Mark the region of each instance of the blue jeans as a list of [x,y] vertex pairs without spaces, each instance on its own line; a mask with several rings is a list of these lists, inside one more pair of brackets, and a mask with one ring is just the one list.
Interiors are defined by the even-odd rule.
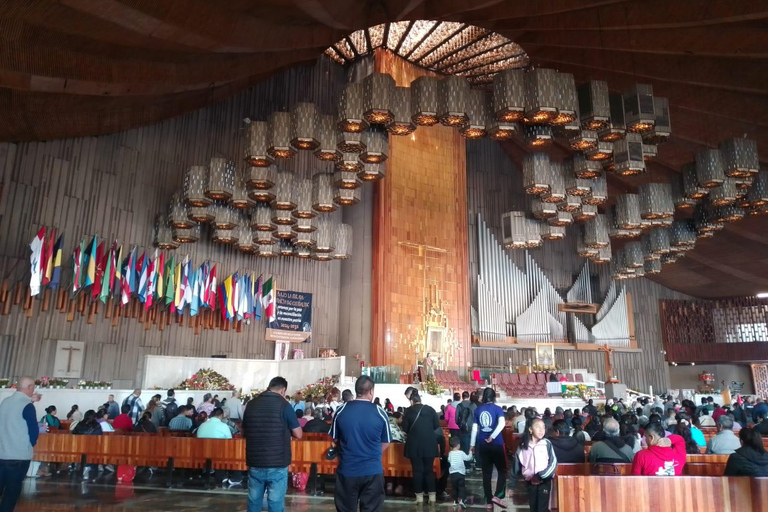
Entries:
[[12,512],[21,493],[22,485],[30,464],[30,460],[0,460],[0,494],[2,494],[2,499],[0,499],[0,511],[5,512]]
[[248,498],[247,512],[260,512],[265,491],[267,493],[268,512],[284,512],[285,506],[285,499],[288,483],[288,468],[257,468],[249,467]]

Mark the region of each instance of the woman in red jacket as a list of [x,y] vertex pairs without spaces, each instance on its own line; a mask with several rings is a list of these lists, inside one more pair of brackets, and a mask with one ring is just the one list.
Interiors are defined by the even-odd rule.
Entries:
[[661,423],[654,422],[647,425],[644,433],[648,448],[640,451],[634,456],[632,467],[632,475],[655,476],[674,476],[681,475],[686,461],[686,454],[685,441],[681,436],[673,434],[665,438],[665,433]]

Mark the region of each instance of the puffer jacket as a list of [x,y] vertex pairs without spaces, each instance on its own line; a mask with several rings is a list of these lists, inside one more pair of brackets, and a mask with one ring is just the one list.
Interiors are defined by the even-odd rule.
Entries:
[[724,472],[724,476],[768,477],[768,452],[759,452],[752,448],[747,446],[742,446],[729,456],[726,467]]

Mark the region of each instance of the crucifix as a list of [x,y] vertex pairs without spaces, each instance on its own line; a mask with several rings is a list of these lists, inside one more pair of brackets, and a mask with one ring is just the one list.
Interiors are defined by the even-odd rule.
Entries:
[[70,347],[60,349],[63,351],[68,351],[68,355],[67,368],[66,372],[69,373],[71,372],[71,367],[73,352],[78,351],[80,351],[80,349],[76,348],[70,346]]
[[[604,345],[599,348],[600,351],[603,351],[605,359],[606,374],[606,382],[614,382],[614,378],[613,379],[612,373],[612,369],[611,358],[613,351],[613,349],[607,345]],[[618,378],[615,381],[618,382]]]

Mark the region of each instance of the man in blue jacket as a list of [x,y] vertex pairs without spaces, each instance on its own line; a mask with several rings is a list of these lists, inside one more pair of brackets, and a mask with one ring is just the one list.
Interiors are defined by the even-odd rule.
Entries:
[[761,398],[757,398],[756,403],[752,411],[752,419],[753,423],[758,424],[758,419],[757,421],[759,415],[763,415],[763,417],[768,417],[768,404]]
[[17,391],[3,401],[0,405],[0,493],[2,497],[0,501],[0,511],[12,511],[20,495],[23,482],[33,456],[33,448],[37,441],[39,432],[34,403],[40,400],[41,395],[35,393],[35,385],[34,380],[28,377],[21,377],[18,381],[16,387]]

